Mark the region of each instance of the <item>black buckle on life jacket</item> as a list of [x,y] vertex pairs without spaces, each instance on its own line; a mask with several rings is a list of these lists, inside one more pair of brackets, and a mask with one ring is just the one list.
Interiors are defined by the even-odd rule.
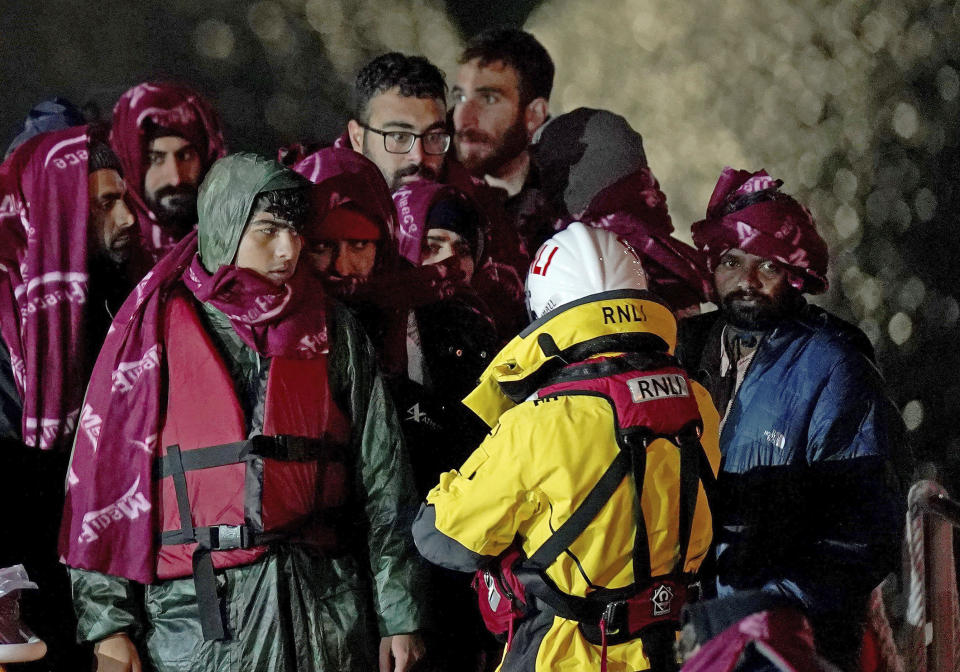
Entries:
[[625,625],[627,600],[619,600],[608,603],[605,608],[600,622],[603,626],[604,631],[606,635],[617,635]]

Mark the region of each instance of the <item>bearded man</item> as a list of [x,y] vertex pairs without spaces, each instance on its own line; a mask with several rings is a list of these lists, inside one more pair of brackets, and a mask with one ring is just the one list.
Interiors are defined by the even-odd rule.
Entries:
[[554,74],[554,65],[545,48],[530,33],[510,28],[484,31],[470,41],[460,58],[460,66],[452,93],[453,104],[454,142],[457,160],[475,178],[505,191],[506,199],[503,204],[508,221],[519,235],[528,255],[536,251],[541,243],[553,233],[551,226],[555,218],[546,199],[541,196],[538,175],[527,149],[535,134],[548,119],[548,109]]
[[119,158],[129,185],[131,202],[137,217],[145,247],[155,261],[193,229],[197,222],[197,191],[207,171],[216,160],[227,154],[220,119],[213,107],[199,93],[181,84],[146,82],[133,87],[122,95],[113,109],[110,143]]
[[349,146],[369,159],[379,168],[391,191],[416,180],[437,180],[442,169],[445,155],[450,145],[451,137],[446,127],[446,85],[442,72],[425,58],[392,52],[374,58],[358,73],[355,86],[354,117],[348,122],[347,139],[338,141],[339,146]]
[[855,668],[868,595],[897,564],[905,498],[897,474],[907,452],[900,415],[886,394],[884,381],[872,361],[872,348],[861,331],[806,301],[802,296],[826,291],[828,250],[808,210],[778,188],[783,183],[764,172],[724,169],[703,219],[692,226],[694,244],[705,254],[720,310],[681,321],[678,352],[681,362],[706,386],[721,414],[720,448],[723,458],[715,498],[717,585],[719,596],[752,589],[790,598],[812,623],[820,653],[845,670]]

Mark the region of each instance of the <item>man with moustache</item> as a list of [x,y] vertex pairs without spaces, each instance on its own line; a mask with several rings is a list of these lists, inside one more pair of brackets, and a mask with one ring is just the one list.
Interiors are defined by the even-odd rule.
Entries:
[[57,560],[56,543],[69,450],[77,427],[84,388],[112,318],[132,286],[128,269],[138,247],[139,236],[126,199],[126,187],[117,158],[95,130],[85,126],[40,133],[15,150],[0,169],[0,499],[0,507],[11,513],[0,520],[0,566],[23,564],[40,589],[23,594],[23,616],[50,649],[44,662],[23,669],[74,670],[89,654],[75,644],[69,583]]
[[144,246],[155,261],[195,226],[197,219],[196,209],[197,189],[207,171],[214,161],[227,154],[219,115],[199,93],[181,84],[144,82],[123,93],[114,107],[110,142],[120,161],[129,184],[131,200],[141,230]]
[[828,251],[808,210],[779,189],[782,182],[761,171],[755,173],[725,168],[711,198],[706,218],[692,225],[693,241],[707,260],[720,310],[681,321],[678,354],[684,366],[708,388],[721,415],[720,447],[723,458],[715,498],[717,586],[720,597],[749,589],[791,598],[812,623],[820,653],[845,670],[855,668],[868,596],[887,574],[897,568],[905,496],[898,475],[907,450],[900,416],[886,393],[883,379],[871,360],[872,348],[861,331],[804,300],[803,295],[826,291]]
[[446,127],[446,85],[442,72],[425,58],[392,52],[376,57],[358,73],[355,86],[354,117],[348,122],[347,137],[353,150],[364,155],[378,167],[392,192],[404,184],[420,179],[437,180],[443,167],[445,156],[452,138]]
[[555,218],[547,200],[540,193],[538,176],[527,149],[535,133],[548,120],[548,106],[554,78],[554,65],[545,48],[529,33],[513,28],[486,30],[473,38],[461,56],[456,83],[452,90],[453,103],[454,141],[457,159],[473,176],[506,192],[505,208],[508,220],[520,235],[528,256],[534,252],[544,240],[554,233],[551,226]]

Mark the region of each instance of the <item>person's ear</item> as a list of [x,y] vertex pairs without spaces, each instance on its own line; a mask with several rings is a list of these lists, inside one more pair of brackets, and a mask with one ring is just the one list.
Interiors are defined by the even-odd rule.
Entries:
[[361,154],[363,150],[363,128],[357,120],[351,119],[348,123],[348,134],[353,150]]
[[528,140],[532,140],[534,134],[545,122],[548,116],[548,101],[542,97],[538,97],[527,104],[524,113],[524,121],[528,136]]

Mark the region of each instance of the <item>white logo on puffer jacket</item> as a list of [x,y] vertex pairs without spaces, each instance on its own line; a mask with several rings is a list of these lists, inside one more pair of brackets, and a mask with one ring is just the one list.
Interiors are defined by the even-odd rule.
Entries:
[[781,451],[783,451],[785,444],[785,435],[781,432],[777,430],[764,430],[764,436],[767,440]]

